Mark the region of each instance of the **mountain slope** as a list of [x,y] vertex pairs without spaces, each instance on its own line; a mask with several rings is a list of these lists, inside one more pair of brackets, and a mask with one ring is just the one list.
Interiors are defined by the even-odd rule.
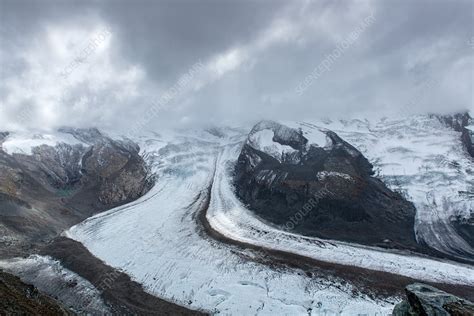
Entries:
[[33,135],[23,134],[5,134],[1,141],[0,156],[0,217],[1,244],[0,255],[32,253],[28,249],[44,242],[56,235],[66,228],[98,212],[133,200],[145,193],[152,183],[147,167],[139,153],[139,148],[130,141],[114,140],[102,134],[97,130],[64,129],[58,133]]

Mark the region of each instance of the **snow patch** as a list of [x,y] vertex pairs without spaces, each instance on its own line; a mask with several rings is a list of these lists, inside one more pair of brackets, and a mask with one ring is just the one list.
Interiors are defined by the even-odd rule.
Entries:
[[282,162],[285,156],[299,152],[292,147],[287,145],[283,145],[273,140],[274,136],[274,132],[270,129],[266,129],[251,134],[249,137],[249,144],[255,149],[266,153],[281,162]]
[[338,177],[348,181],[352,181],[353,182],[354,180],[350,175],[343,173],[331,171],[321,171],[317,173],[317,177],[319,181],[323,181],[327,179],[328,178],[334,177]]

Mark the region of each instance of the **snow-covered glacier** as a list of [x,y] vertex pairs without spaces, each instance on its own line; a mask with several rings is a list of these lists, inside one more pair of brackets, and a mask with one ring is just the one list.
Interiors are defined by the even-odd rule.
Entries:
[[[394,251],[331,240],[305,237],[281,230],[258,218],[236,198],[232,184],[232,169],[249,129],[221,128],[217,134],[215,130],[173,131],[149,132],[136,138],[157,179],[156,185],[144,196],[134,202],[94,216],[66,231],[65,235],[82,243],[96,256],[110,265],[127,273],[150,293],[181,305],[213,313],[274,315],[279,314],[389,314],[398,298],[377,299],[355,291],[354,287],[335,276],[311,276],[298,269],[275,266],[251,258],[263,255],[250,249],[221,242],[207,235],[199,219],[203,211],[209,227],[229,239],[258,246],[263,249],[275,249],[322,261],[388,272],[432,282],[474,286],[474,268],[470,265],[399,251]],[[442,124],[435,118],[422,116],[401,120],[387,119],[376,122],[359,120],[345,121],[316,120],[305,122],[283,122],[288,126],[301,128],[304,134],[322,140],[318,131],[326,129],[334,131],[362,152],[378,169],[380,177],[394,189],[401,190],[417,207],[416,233],[419,239],[441,252],[468,259],[473,257],[474,251],[456,232],[450,224],[451,216],[470,216],[473,200],[461,192],[470,192],[473,184],[472,162],[463,150],[458,134]],[[260,137],[267,143],[271,140],[264,132]],[[268,144],[273,150],[279,148]]]

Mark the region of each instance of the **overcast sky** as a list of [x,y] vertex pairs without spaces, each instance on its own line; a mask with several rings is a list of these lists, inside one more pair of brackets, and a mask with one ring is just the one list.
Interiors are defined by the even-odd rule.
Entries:
[[54,128],[65,125],[78,126],[94,126],[126,130],[170,125],[183,127],[196,125],[229,124],[266,118],[299,120],[314,117],[350,117],[457,111],[474,108],[473,83],[474,61],[474,1],[399,0],[369,1],[288,1],[187,0],[51,1],[0,0],[0,61],[1,71],[0,94],[0,130],[12,130],[20,128]]

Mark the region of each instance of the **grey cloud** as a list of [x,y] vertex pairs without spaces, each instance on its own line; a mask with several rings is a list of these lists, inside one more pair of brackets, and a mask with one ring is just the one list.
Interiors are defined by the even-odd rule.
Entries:
[[[116,126],[125,129],[130,120],[139,120],[149,109],[152,100],[174,85],[196,62],[201,61],[207,68],[196,79],[196,86],[189,88],[170,102],[170,107],[159,113],[151,124],[196,124],[231,123],[268,118],[304,119],[308,117],[347,116],[372,114],[389,115],[426,112],[444,112],[473,108],[473,49],[469,42],[474,35],[473,1],[296,1],[162,1],[19,1],[1,0],[0,59],[2,70],[0,124],[9,124],[25,102],[44,107],[49,102],[56,102],[53,124],[93,125]],[[87,29],[98,21],[110,26],[112,35],[107,57],[100,67],[93,56],[78,83],[66,88],[61,98],[49,98],[50,91],[31,91],[43,97],[18,100],[18,106],[11,103],[18,99],[10,83],[23,76],[28,80],[30,63],[20,52],[31,49],[33,43],[44,41],[44,27]],[[296,87],[372,12],[376,21],[362,32],[359,38],[338,57],[325,72],[300,95],[295,92]],[[430,91],[422,92],[428,81],[437,83]],[[39,122],[27,122],[33,125],[40,126]]]

